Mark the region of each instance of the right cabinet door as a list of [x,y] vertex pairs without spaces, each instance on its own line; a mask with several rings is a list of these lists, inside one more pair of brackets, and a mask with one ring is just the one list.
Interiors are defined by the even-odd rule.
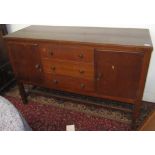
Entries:
[[144,54],[143,52],[133,52],[117,51],[113,51],[109,50],[107,51],[103,50],[99,51],[99,50],[95,52],[96,75],[96,89],[98,94],[107,96],[125,98],[136,99],[138,91],[139,84],[141,76],[142,67]]

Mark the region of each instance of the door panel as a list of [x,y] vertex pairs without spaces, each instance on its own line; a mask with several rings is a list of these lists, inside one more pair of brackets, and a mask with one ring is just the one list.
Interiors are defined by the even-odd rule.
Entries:
[[125,98],[130,98],[135,99],[137,96],[138,87],[139,87],[140,76],[142,65],[143,58],[144,54],[141,52],[131,52],[111,51],[97,51],[95,52],[96,76],[96,86],[97,92],[98,94],[102,94],[108,96],[120,97]]
[[39,53],[35,44],[13,43],[8,45],[10,50],[9,52],[14,71],[18,79],[19,78],[21,80],[36,82],[41,82],[42,80],[42,70],[40,61],[40,57]]

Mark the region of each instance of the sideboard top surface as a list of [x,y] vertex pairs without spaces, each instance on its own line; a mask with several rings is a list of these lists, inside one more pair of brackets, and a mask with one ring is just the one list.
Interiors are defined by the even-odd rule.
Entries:
[[25,28],[9,34],[4,37],[6,39],[33,39],[44,40],[59,41],[63,41],[80,42],[85,43],[106,44],[123,45],[132,46],[145,46],[152,47],[152,43],[149,31],[148,29],[144,29],[126,28],[111,28],[91,27],[80,27],[60,26],[30,26]]

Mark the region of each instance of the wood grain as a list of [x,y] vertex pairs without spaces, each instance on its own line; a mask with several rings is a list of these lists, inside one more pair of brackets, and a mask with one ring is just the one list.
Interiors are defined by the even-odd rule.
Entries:
[[101,52],[99,50],[95,52],[96,68],[96,79],[97,92],[103,94],[110,96],[114,96],[127,98],[131,98],[136,99],[138,94],[138,90],[140,78],[140,76],[142,69],[142,63],[144,55],[144,53],[142,52],[135,52],[117,51],[112,51],[114,50],[108,51],[105,50]]
[[45,84],[54,89],[63,90],[68,90],[72,92],[76,92],[75,93],[78,91],[79,92],[83,91],[81,92],[93,92],[94,90],[94,82],[93,80],[89,80],[82,78],[78,78],[70,76],[66,76],[57,74],[56,75],[50,74],[46,74],[48,73],[44,74],[45,80],[46,78]]
[[77,27],[57,26],[31,26],[15,32],[6,36],[7,39],[21,38],[26,39],[48,40],[54,41],[58,41],[79,42],[86,43],[107,44],[113,44],[118,45],[116,44],[122,45],[141,46],[145,47],[145,44],[149,44],[151,48],[152,42],[150,38],[149,30],[148,29],[144,29],[124,28],[111,28],[91,27]]
[[83,62],[93,62],[94,60],[94,49],[92,48],[88,48],[80,46],[76,47],[78,46],[64,45],[59,45],[43,43],[41,44],[39,44],[40,53],[42,58],[57,59],[67,60]]
[[86,79],[90,79],[93,80],[94,78],[94,67],[93,63],[88,63],[72,61],[56,59],[51,59],[53,60],[47,59],[41,59],[44,73],[50,73],[54,75],[56,75],[56,74],[69,76],[82,78]]

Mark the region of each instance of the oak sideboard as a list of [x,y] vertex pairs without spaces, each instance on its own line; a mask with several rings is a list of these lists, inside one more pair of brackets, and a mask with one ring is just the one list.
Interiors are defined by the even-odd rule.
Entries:
[[24,103],[27,103],[27,97],[24,88],[24,84],[29,84],[37,86],[79,94],[89,96],[97,97],[97,98],[114,100],[123,102],[124,104],[129,103],[134,104],[133,115],[134,122],[138,117],[141,107],[141,103],[150,59],[153,48],[149,32],[149,30],[145,29],[121,28],[78,27],[52,26],[31,26],[5,36],[5,40],[9,55],[10,60],[18,83],[21,96]]

